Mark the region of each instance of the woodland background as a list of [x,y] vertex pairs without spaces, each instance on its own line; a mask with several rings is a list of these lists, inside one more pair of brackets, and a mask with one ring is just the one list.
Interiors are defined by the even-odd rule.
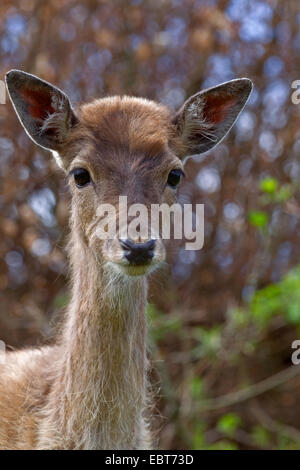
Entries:
[[[181,202],[205,203],[205,246],[200,252],[186,252],[179,243],[169,248],[170,267],[152,281],[149,313],[153,362],[152,382],[157,397],[156,416],[160,448],[169,449],[300,449],[300,368],[291,364],[292,342],[300,337],[300,106],[291,103],[291,82],[300,78],[300,6],[298,0],[143,0],[120,1],[30,0],[14,1],[0,0],[0,79],[11,68],[19,68],[52,82],[67,92],[74,104],[100,96],[125,93],[159,100],[173,108],[179,107],[187,97],[203,88],[237,77],[250,77],[255,86],[248,104],[231,133],[221,145],[207,155],[190,160],[186,166],[186,177],[180,191]],[[32,144],[17,120],[8,100],[0,109],[0,335],[10,349],[49,342],[68,301],[68,272],[64,247],[68,230],[69,195],[65,179],[47,153]]]

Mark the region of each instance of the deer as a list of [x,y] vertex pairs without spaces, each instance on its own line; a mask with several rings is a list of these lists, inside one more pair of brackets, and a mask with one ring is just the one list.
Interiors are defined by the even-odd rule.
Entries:
[[108,203],[117,206],[118,196],[126,196],[129,204],[139,203],[147,206],[163,202],[170,205],[176,201],[179,184],[184,174],[183,168],[189,157],[209,151],[225,137],[245,105],[252,88],[251,79],[238,78],[199,92],[187,99],[178,111],[151,100],[129,96],[103,97],[73,108],[67,95],[57,87],[29,73],[13,69],[6,74],[6,84],[12,105],[25,131],[35,144],[51,152],[67,179],[71,194],[69,254],[71,278],[70,300],[53,344],[39,347],[7,352],[5,363],[0,365],[0,449],[66,450],[79,449],[151,449],[153,445],[149,393],[149,359],[146,345],[147,337],[146,305],[149,274],[165,262],[166,250],[164,242],[160,237],[134,240],[115,237],[100,239],[97,235],[97,206]]

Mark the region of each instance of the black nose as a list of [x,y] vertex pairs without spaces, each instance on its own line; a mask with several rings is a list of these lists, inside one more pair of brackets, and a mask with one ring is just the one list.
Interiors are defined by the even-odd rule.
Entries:
[[145,243],[135,243],[130,240],[120,240],[120,244],[124,251],[124,257],[133,265],[143,265],[151,261],[154,255],[154,251],[156,243],[156,240],[151,239]]

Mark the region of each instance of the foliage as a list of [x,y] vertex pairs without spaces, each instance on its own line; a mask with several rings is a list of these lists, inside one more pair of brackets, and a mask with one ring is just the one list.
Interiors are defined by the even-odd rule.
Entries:
[[300,267],[297,268],[288,273],[281,281],[275,284],[271,284],[259,291],[255,293],[250,306],[250,311],[256,321],[265,325],[276,315],[283,315],[286,322],[300,326]]
[[[180,191],[180,201],[205,204],[205,241],[203,250],[193,253],[184,251],[183,242],[177,241],[168,246],[170,273],[154,274],[150,289],[149,319],[154,370],[151,377],[154,385],[160,383],[161,392],[157,392],[157,407],[163,418],[159,424],[161,447],[169,449],[195,448],[210,449],[299,448],[300,414],[298,404],[299,382],[296,378],[282,386],[223,408],[205,411],[208,400],[234,393],[256,384],[290,366],[291,343],[300,333],[300,245],[299,240],[300,222],[299,107],[291,102],[291,82],[296,79],[294,71],[300,70],[299,39],[299,2],[276,2],[272,0],[196,0],[155,2],[148,0],[113,1],[39,0],[2,0],[0,7],[0,67],[2,79],[9,68],[21,68],[55,84],[67,92],[74,104],[102,96],[126,93],[158,100],[176,111],[187,97],[200,90],[237,77],[248,76],[254,81],[254,91],[237,123],[220,145],[202,158],[193,158],[185,166],[186,177]],[[67,286],[68,274],[65,246],[68,232],[68,193],[65,180],[48,154],[31,143],[8,103],[0,106],[0,337],[12,348],[40,343],[51,336],[49,325],[59,321],[68,300]]]

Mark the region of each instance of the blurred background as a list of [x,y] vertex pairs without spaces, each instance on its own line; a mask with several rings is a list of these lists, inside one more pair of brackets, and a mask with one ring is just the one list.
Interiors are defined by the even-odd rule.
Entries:
[[[152,281],[148,313],[151,333],[150,348],[153,359],[152,382],[156,397],[156,420],[160,449],[271,449],[300,448],[300,369],[291,364],[292,342],[300,337],[300,105],[292,104],[292,82],[300,77],[300,6],[298,0],[133,0],[129,1],[21,0],[2,0],[0,7],[0,79],[11,68],[19,68],[52,82],[64,90],[75,105],[95,97],[126,93],[158,100],[175,109],[190,95],[202,89],[236,77],[250,77],[255,86],[248,104],[228,137],[213,152],[190,160],[185,167],[187,176],[180,190],[180,201],[205,204],[205,245],[200,252],[186,252],[178,242],[169,247],[169,267]],[[0,109],[0,337],[12,349],[49,341],[68,301],[68,270],[64,246],[68,232],[69,195],[65,180],[48,153],[34,145],[24,132],[8,100]]]

